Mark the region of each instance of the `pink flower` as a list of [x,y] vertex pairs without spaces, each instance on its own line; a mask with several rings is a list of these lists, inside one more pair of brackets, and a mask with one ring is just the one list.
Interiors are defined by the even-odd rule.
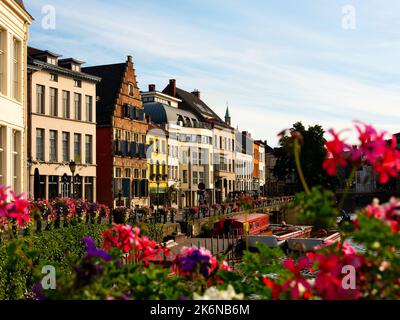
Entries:
[[357,252],[355,248],[349,243],[348,242],[344,242],[342,245],[342,250],[344,254],[345,255],[347,256],[356,254]]

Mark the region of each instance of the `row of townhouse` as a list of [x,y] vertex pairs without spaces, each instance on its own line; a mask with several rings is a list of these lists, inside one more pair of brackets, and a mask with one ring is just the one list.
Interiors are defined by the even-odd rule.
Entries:
[[191,92],[178,88],[173,78],[162,91],[157,91],[155,85],[149,85],[148,91],[142,93],[139,89],[132,57],[121,63],[88,67],[81,67],[85,62],[72,58],[64,58],[58,53],[27,46],[28,27],[32,20],[21,0],[1,0],[0,23],[0,184],[9,185],[17,192],[25,191],[28,197],[50,199],[60,197],[82,198],[91,201],[98,201],[111,206],[122,205],[128,206],[165,205],[184,207],[206,204],[221,203],[242,193],[261,193],[265,182],[265,144],[261,141],[254,141],[248,132],[241,132],[232,127],[228,107],[223,121],[202,99],[198,90]]

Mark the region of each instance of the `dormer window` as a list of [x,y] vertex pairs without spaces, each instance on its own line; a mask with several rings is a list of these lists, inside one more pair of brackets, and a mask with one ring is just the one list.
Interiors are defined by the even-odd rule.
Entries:
[[81,69],[80,65],[74,64],[72,64],[71,67],[72,71],[80,72],[81,70]]
[[134,96],[134,86],[131,82],[128,86],[129,90],[129,94],[130,96]]
[[47,59],[47,63],[54,65],[57,65],[57,58],[55,57],[48,56]]

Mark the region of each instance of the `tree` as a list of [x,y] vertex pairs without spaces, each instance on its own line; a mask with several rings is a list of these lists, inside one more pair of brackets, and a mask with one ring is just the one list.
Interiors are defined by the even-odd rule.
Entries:
[[[310,126],[306,130],[301,122],[296,122],[290,130],[299,132],[302,136],[302,142],[300,158],[301,163],[305,178],[310,187],[320,185],[326,188],[334,189],[338,182],[337,178],[328,177],[323,170],[322,164],[326,156],[324,132],[322,126],[318,125]],[[293,139],[289,136],[284,136],[279,140],[280,148],[276,150],[277,161],[273,171],[275,177],[282,181],[289,181],[294,178],[294,191],[298,191],[303,190],[298,177],[293,152]]]

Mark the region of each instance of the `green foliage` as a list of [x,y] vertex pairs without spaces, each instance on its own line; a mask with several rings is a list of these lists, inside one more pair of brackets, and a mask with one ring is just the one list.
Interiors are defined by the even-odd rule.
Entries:
[[109,227],[105,225],[80,224],[77,226],[73,226],[39,233],[32,236],[10,241],[3,242],[0,246],[0,300],[7,299],[22,299],[28,294],[37,279],[32,268],[29,267],[28,260],[32,261],[34,270],[40,271],[42,266],[47,265],[53,265],[56,269],[57,275],[70,273],[74,264],[81,258],[85,251],[84,245],[81,240],[86,236],[92,236],[99,246],[101,243],[101,231],[105,230]]
[[256,246],[256,252],[245,251],[242,262],[235,266],[235,272],[230,272],[220,271],[220,276],[224,283],[219,286],[225,289],[230,284],[234,287],[236,292],[244,293],[247,298],[254,299],[271,299],[271,290],[265,286],[262,280],[263,275],[267,275],[278,278],[286,273],[286,269],[282,268],[282,262],[285,257],[284,252],[279,248],[270,248],[260,242]]
[[140,225],[140,229],[142,230],[142,234],[147,236],[151,239],[157,242],[162,242],[164,237],[164,224],[160,223],[154,223],[150,218],[147,222]]
[[294,210],[294,212],[301,223],[324,228],[330,228],[336,226],[336,219],[338,215],[338,211],[335,206],[334,193],[331,191],[323,189],[320,187],[313,187],[309,194],[305,193],[297,193],[294,200],[289,206],[289,210]]
[[[302,136],[303,143],[301,147],[300,161],[301,163],[305,178],[310,187],[320,185],[333,189],[338,182],[336,178],[326,176],[321,165],[325,159],[326,153],[324,145],[325,145],[324,132],[323,128],[319,125],[310,126],[306,130],[301,122],[296,122],[291,130],[298,131]],[[277,149],[276,153],[277,159],[276,165],[273,172],[278,179],[284,181],[291,178],[294,174],[297,178],[295,159],[293,153],[293,141],[291,137],[285,136],[280,139],[280,144],[281,148]],[[301,184],[298,180],[295,187],[296,192],[302,190]]]
[[203,224],[201,229],[202,231],[202,236],[205,237],[211,237],[213,233],[214,227],[215,222],[218,220],[216,217],[210,217],[204,225]]

